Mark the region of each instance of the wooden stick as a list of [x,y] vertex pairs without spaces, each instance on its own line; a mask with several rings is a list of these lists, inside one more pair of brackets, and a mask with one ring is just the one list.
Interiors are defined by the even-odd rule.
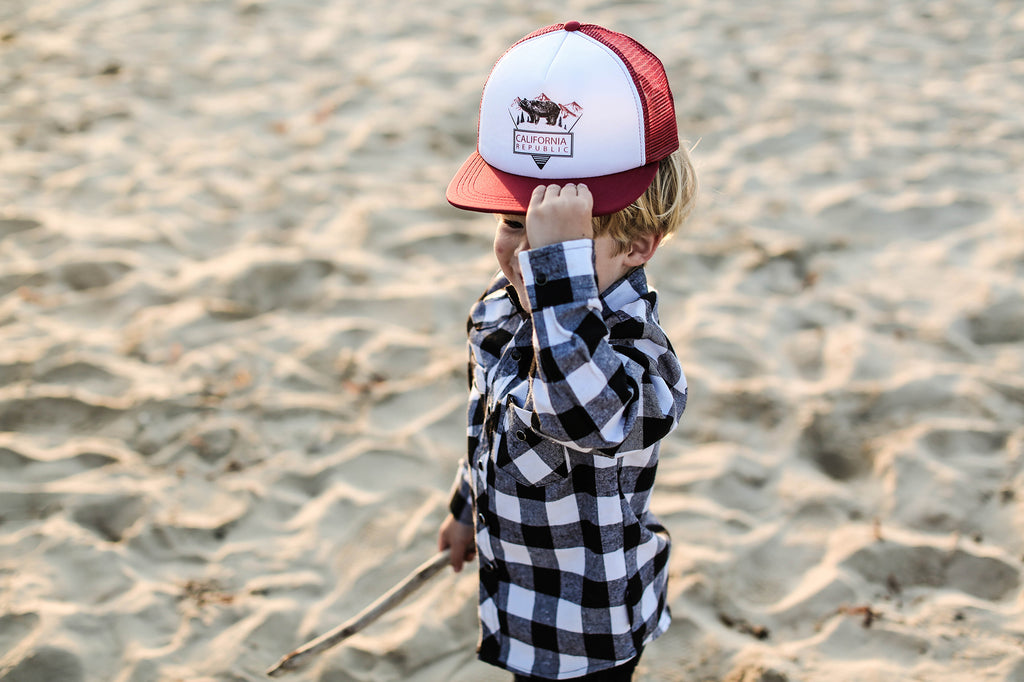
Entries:
[[310,641],[286,655],[265,672],[268,676],[277,677],[304,666],[314,656],[337,645],[345,639],[367,627],[385,613],[392,609],[446,566],[450,563],[450,550],[440,552],[422,564],[399,583],[355,616],[332,630]]

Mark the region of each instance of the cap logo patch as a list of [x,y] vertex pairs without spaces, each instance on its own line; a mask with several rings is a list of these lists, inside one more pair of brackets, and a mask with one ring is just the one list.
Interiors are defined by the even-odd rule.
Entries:
[[583,107],[574,101],[568,104],[562,104],[552,100],[546,94],[542,93],[534,98],[515,98],[508,109],[514,125],[513,136],[513,153],[531,155],[539,169],[543,169],[551,157],[573,157],[573,128],[579,121],[583,112]]

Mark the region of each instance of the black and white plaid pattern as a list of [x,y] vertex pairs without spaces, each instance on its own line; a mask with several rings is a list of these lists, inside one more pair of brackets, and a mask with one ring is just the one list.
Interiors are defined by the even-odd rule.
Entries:
[[670,616],[665,602],[669,540],[665,530],[648,510],[661,441],[676,425],[686,404],[686,383],[677,359],[657,319],[655,292],[648,291],[644,269],[637,269],[598,296],[591,240],[576,240],[525,252],[519,256],[534,316],[521,314],[514,289],[499,275],[472,309],[469,321],[470,387],[467,460],[462,461],[449,508],[463,523],[475,523],[480,565],[480,659],[519,673],[554,679],[574,678],[623,664],[668,627]]

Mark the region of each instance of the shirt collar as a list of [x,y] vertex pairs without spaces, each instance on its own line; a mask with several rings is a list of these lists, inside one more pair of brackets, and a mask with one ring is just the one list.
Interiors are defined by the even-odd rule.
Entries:
[[506,293],[516,312],[517,312],[522,316],[526,318],[527,314],[520,301],[518,296],[518,292],[511,283],[504,287]]
[[622,309],[642,296],[648,293],[648,287],[645,267],[638,266],[611,285],[601,294],[605,315]]

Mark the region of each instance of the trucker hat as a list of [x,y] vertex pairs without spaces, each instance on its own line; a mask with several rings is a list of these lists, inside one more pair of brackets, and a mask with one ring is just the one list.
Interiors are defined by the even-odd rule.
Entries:
[[496,62],[484,86],[480,108],[477,148],[450,182],[445,196],[453,206],[474,211],[525,214],[534,187],[544,184],[586,183],[594,197],[593,215],[608,215],[628,206],[645,192],[656,174],[659,163],[679,147],[673,99],[663,65],[659,59],[632,38],[596,25],[572,21],[542,28],[516,42]]

